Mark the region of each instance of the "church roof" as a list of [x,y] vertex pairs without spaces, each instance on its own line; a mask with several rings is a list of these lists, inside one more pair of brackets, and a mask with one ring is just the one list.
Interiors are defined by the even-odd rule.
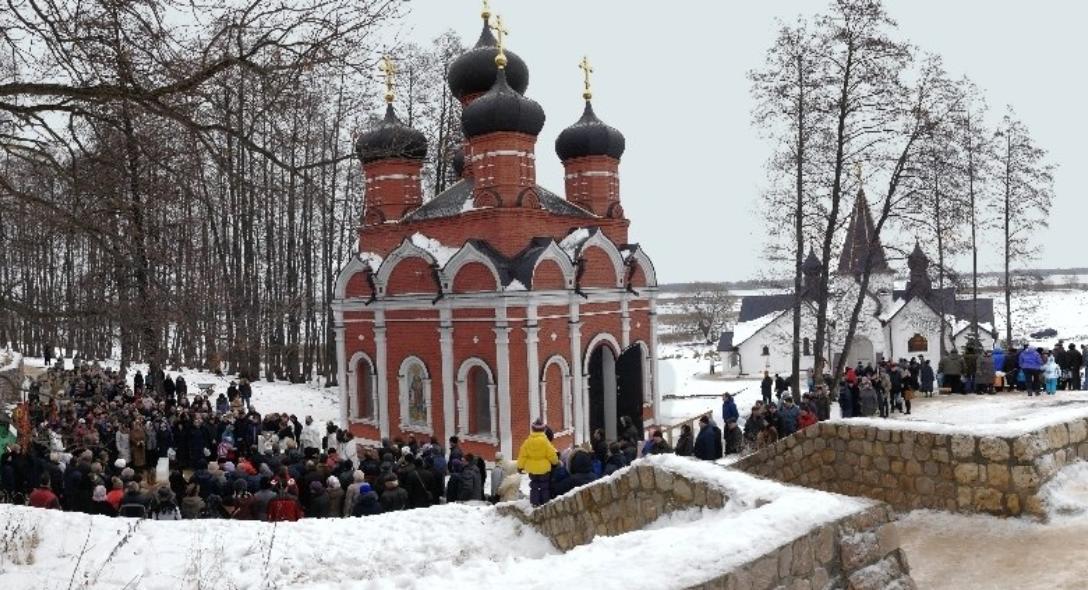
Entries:
[[728,352],[734,349],[733,339],[734,331],[726,331],[721,334],[716,351],[723,352]]
[[[971,299],[957,299],[955,287],[947,287],[943,289],[933,289],[926,301],[935,311],[954,316],[957,320],[971,321],[973,313],[973,304]],[[994,324],[994,301],[990,298],[978,298],[978,323]],[[893,291],[893,299],[910,300],[909,289]]]
[[838,272],[842,274],[863,274],[868,263],[871,273],[891,273],[885,253],[875,229],[871,211],[863,191],[859,191],[839,261]]
[[760,318],[772,313],[786,310],[792,307],[794,300],[794,296],[791,292],[786,294],[759,295],[746,296],[742,299],[737,321],[740,323],[746,322]]
[[[408,222],[451,217],[472,209],[473,191],[474,183],[473,179],[462,179],[447,189],[404,217],[401,221]],[[569,202],[548,190],[538,185],[536,189],[541,207],[552,214],[583,218],[595,218],[593,214]]]

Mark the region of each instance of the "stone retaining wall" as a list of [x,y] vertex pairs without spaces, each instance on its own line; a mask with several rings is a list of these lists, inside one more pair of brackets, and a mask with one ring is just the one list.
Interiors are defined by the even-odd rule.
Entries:
[[966,512],[982,512],[1005,516],[1032,515],[1042,517],[1046,511],[1038,494],[1041,486],[1061,468],[1077,458],[1088,458],[1088,420],[1078,419],[1023,435],[1007,437],[939,434],[900,429],[902,422],[891,428],[842,422],[817,424],[740,460],[733,467],[755,475],[818,489],[884,501],[902,511],[923,508]]
[[[810,531],[780,546],[768,548],[764,554],[726,572],[706,572],[708,581],[693,587],[701,589],[766,590],[782,588],[793,590],[822,590],[836,588],[858,590],[914,589],[906,558],[901,549],[892,509],[885,504],[875,504],[832,522],[814,525]],[[580,488],[535,509],[527,509],[524,503],[500,504],[496,509],[502,514],[515,517],[537,529],[563,551],[591,542],[597,535],[616,535],[637,530],[670,512],[695,507],[722,509],[729,501],[728,494],[713,483],[695,479],[640,460],[614,476]],[[768,502],[756,502],[753,511]]]
[[773,550],[727,573],[695,587],[699,590],[818,590],[847,588],[851,590],[908,590],[916,587],[910,575],[906,556],[901,548],[892,510],[886,505],[877,505],[867,510],[818,527],[806,535]]

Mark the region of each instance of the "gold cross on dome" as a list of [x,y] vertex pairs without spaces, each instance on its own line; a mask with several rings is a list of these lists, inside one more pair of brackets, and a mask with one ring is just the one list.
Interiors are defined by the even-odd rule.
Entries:
[[579,68],[583,71],[584,83],[583,99],[588,100],[592,99],[591,84],[591,75],[594,71],[588,59],[588,55],[583,57],[579,64]]
[[859,162],[855,162],[854,169],[855,174],[859,187],[862,183],[862,164]]
[[505,36],[509,34],[509,30],[504,27],[501,15],[496,14],[494,24],[490,25],[496,35],[497,41],[497,47],[498,53],[495,58],[495,63],[500,69],[505,68],[507,61],[504,51],[505,47]]
[[491,16],[490,5],[489,0],[482,0],[482,8],[481,15],[483,19],[487,22]]
[[384,74],[386,89],[385,99],[387,103],[392,103],[394,98],[394,88],[396,68],[394,63],[387,54],[382,59],[378,69]]

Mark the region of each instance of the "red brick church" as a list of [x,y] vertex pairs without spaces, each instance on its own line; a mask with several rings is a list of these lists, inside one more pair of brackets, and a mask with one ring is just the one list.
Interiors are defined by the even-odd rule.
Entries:
[[656,356],[656,276],[651,260],[637,243],[630,242],[620,191],[618,166],[626,144],[623,135],[597,118],[592,107],[587,75],[584,114],[557,138],[555,150],[565,169],[565,198],[536,184],[536,141],[546,119],[542,107],[525,95],[529,74],[525,62],[504,47],[501,25],[494,35],[486,12],[480,40],[449,67],[448,85],[463,107],[464,155],[457,160],[460,181],[426,202],[422,199],[421,168],[428,151],[424,135],[398,121],[389,89],[385,119],[358,137],[356,147],[365,178],[364,210],[357,251],[338,277],[333,305],[341,388],[341,420],[365,444],[414,435],[419,439],[459,437],[465,450],[491,459],[500,450],[510,458],[536,418],[543,418],[554,432],[558,449],[586,441],[598,427],[614,440],[628,418],[640,431],[652,425],[660,412]]

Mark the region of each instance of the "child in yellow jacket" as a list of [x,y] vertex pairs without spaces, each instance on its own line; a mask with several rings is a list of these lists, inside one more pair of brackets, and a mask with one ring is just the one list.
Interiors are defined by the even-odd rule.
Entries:
[[558,463],[558,453],[546,435],[546,425],[539,419],[531,425],[532,431],[529,437],[523,442],[518,455],[517,468],[529,474],[530,482],[530,501],[533,506],[539,506],[550,500],[549,479],[551,468]]

